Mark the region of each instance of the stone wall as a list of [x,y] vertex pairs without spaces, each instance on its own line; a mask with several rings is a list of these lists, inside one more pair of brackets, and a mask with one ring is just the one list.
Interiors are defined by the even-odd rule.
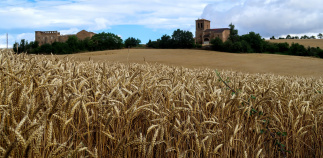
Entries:
[[87,38],[91,38],[94,34],[95,36],[95,33],[86,31],[84,30],[83,30],[79,32],[75,35],[77,36],[79,40],[83,40]]
[[38,41],[40,46],[47,43],[50,44],[54,43],[55,42],[66,42],[70,36],[76,36],[79,40],[83,40],[88,37],[91,38],[95,33],[82,30],[76,34],[64,35],[60,35],[60,32],[56,31],[35,31],[35,41]]

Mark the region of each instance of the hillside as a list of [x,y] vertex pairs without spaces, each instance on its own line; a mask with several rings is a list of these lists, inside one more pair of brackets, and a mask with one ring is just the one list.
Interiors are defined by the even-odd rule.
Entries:
[[308,46],[313,47],[321,47],[319,48],[323,49],[323,39],[278,39],[274,40],[267,40],[267,41],[275,43],[282,43],[286,42],[290,44],[291,45],[293,43],[298,43],[305,46],[307,48]]
[[[269,54],[249,54],[227,53],[214,51],[187,49],[130,49],[128,56],[128,49],[122,49],[120,50],[114,50],[94,52],[83,53],[67,55],[68,56],[80,61],[87,61],[90,59],[94,61],[109,61],[127,63],[126,61],[138,63],[158,63],[177,66],[182,66],[190,68],[208,68],[222,70],[231,70],[249,73],[262,73],[260,74],[271,73],[281,75],[293,75],[311,77],[323,77],[323,59],[308,57],[293,56]],[[66,55],[59,55],[56,57],[62,58],[66,57]]]

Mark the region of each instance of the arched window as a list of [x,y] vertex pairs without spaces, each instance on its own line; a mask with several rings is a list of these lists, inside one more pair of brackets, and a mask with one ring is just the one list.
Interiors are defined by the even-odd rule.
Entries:
[[201,23],[201,27],[203,30],[203,23]]
[[200,23],[198,23],[198,28],[200,28]]

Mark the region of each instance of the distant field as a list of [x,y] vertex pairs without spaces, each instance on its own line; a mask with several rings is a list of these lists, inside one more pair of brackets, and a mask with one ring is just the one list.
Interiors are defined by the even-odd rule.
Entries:
[[323,49],[323,39],[277,39],[275,40],[268,40],[269,42],[278,43],[282,43],[286,42],[290,44],[294,43],[298,43],[305,46],[306,47],[310,46],[311,47],[321,47],[319,48]]
[[[281,75],[289,75],[308,76],[323,77],[323,59],[308,57],[291,56],[270,54],[246,54],[228,53],[204,50],[184,49],[130,49],[128,58],[128,49],[122,49],[120,50],[114,50],[94,52],[74,54],[68,56],[80,61],[87,61],[90,59],[94,61],[109,61],[125,63],[129,62],[130,63],[158,63],[175,66],[181,66],[189,68],[208,68],[222,70],[231,70],[250,73],[271,73]],[[67,55],[61,55],[60,59]]]

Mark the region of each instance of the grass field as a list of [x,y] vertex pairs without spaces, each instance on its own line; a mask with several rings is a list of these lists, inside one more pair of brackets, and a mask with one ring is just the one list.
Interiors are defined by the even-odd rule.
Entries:
[[[270,74],[252,74],[233,71],[216,71],[206,68],[198,69],[169,66],[162,64],[148,64],[84,61],[75,61],[65,57],[29,55],[0,52],[0,136],[0,157],[150,157],[249,157],[253,158],[264,157],[320,157],[323,153],[323,80],[319,78],[282,76]],[[171,56],[164,54],[170,58],[180,58],[184,55]],[[107,58],[110,56],[97,55],[98,59]],[[104,53],[118,53],[118,51],[109,51]],[[80,54],[76,57],[86,58]],[[154,57],[149,55],[146,60]]]
[[308,46],[313,47],[321,47],[319,48],[323,49],[323,39],[278,39],[274,40],[268,40],[269,42],[278,43],[282,43],[286,42],[290,44],[291,45],[293,43],[298,43],[305,46],[307,48]]
[[[130,49],[129,54],[128,53],[128,49],[122,49],[120,50],[114,50],[67,55],[68,57],[72,57],[76,60],[83,61],[87,61],[90,59],[94,61],[109,61],[127,63],[126,61],[138,63],[157,63],[175,66],[183,66],[189,68],[207,68],[225,70],[231,70],[249,73],[262,73],[260,74],[271,73],[281,75],[292,75],[312,77],[323,77],[323,60],[318,58],[281,55],[269,54],[246,54],[228,53],[212,51],[187,49],[186,50],[180,49]],[[56,56],[63,59],[66,55]]]

